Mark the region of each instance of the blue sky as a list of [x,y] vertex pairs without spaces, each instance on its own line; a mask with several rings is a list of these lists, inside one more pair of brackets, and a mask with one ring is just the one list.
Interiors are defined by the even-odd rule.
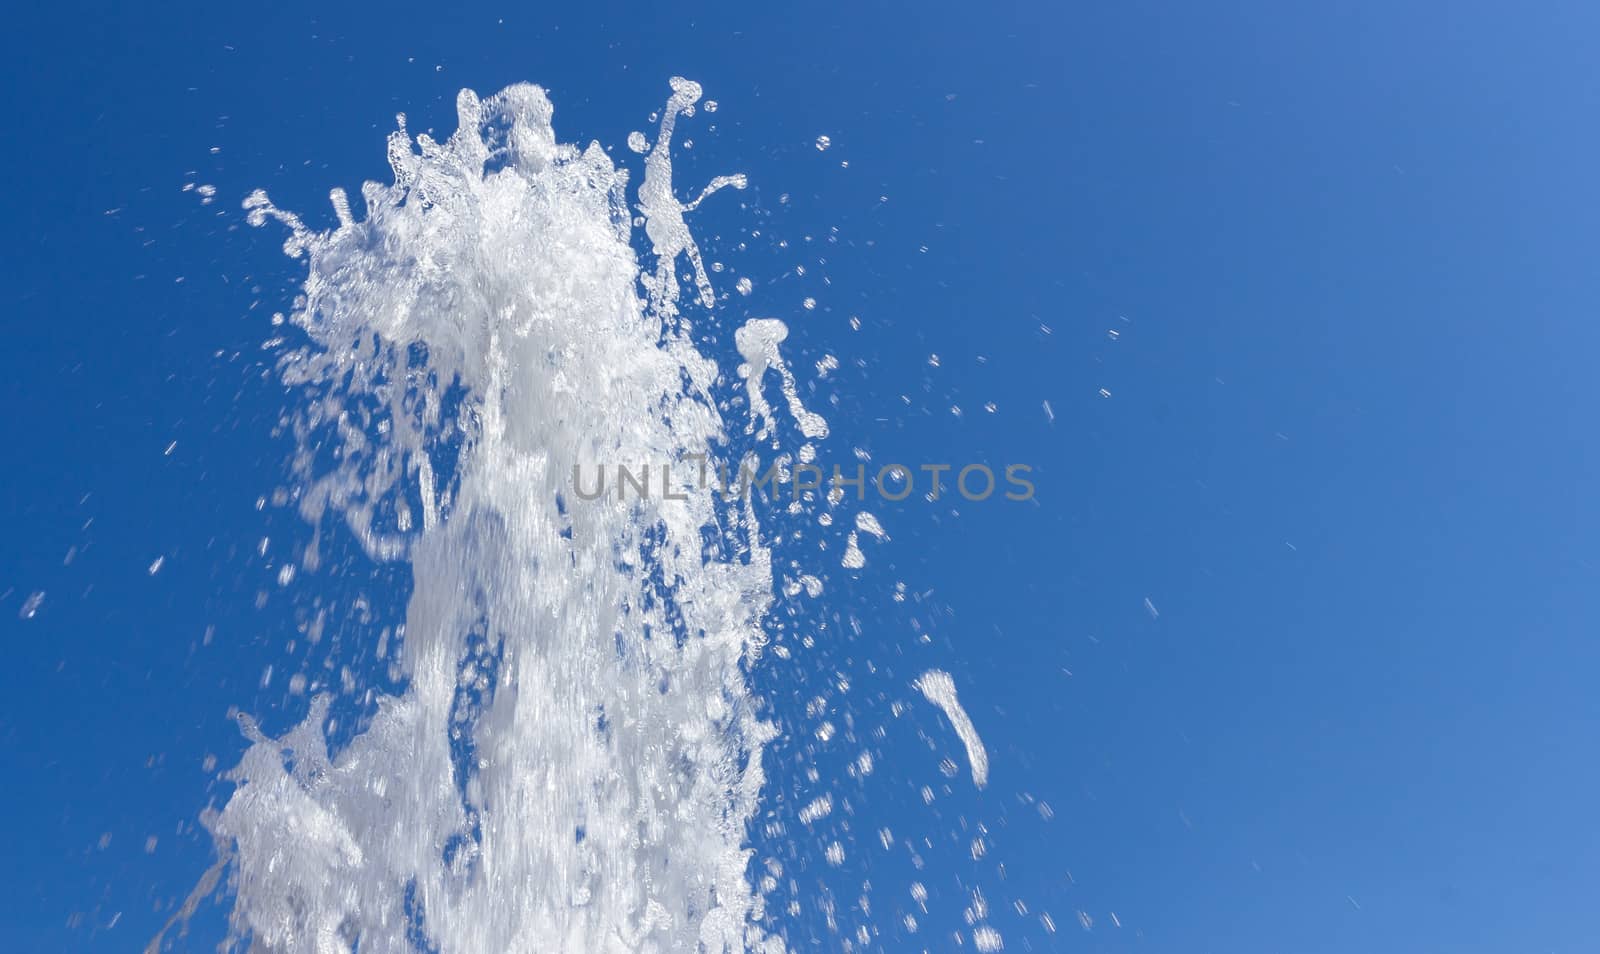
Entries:
[[[241,196],[264,186],[282,206],[325,216],[327,189],[386,176],[382,140],[400,110],[416,129],[450,130],[454,92],[529,80],[550,88],[561,138],[618,147],[664,101],[669,75],[695,77],[722,109],[679,164],[679,185],[739,169],[775,231],[841,237],[811,279],[765,288],[751,306],[789,321],[799,361],[841,356],[835,435],[881,459],[1022,461],[1037,468],[1038,504],[882,507],[891,542],[869,550],[869,571],[829,596],[867,625],[768,687],[878,663],[886,690],[935,665],[951,670],[992,756],[989,790],[953,794],[928,832],[983,818],[995,832],[992,856],[927,879],[953,927],[968,883],[1052,913],[1060,932],[996,916],[1011,949],[1202,951],[1575,951],[1595,946],[1597,740],[1595,375],[1597,99],[1596,11],[1581,4],[1046,4],[608,9],[386,6],[361,13],[292,2],[256,9],[39,7],[11,14],[1,42],[11,125],[0,204],[7,266],[0,484],[0,840],[0,915],[10,951],[128,950],[142,945],[210,860],[192,820],[214,794],[202,758],[230,765],[244,745],[226,715],[236,705],[282,729],[298,714],[256,686],[292,621],[254,544],[305,533],[293,514],[254,506],[280,479],[284,445],[269,434],[284,394],[265,376],[263,300],[286,303],[296,275],[271,234],[237,229]],[[934,763],[915,743],[891,751],[858,821],[909,815]],[[708,229],[735,233],[739,211],[707,203]],[[927,597],[901,608],[882,598],[896,580]],[[924,710],[918,724],[951,753],[949,728]],[[837,883],[902,874],[847,866]],[[185,183],[215,183],[219,199],[204,207]],[[40,613],[20,620],[23,599],[43,590]],[[1046,823],[1022,794],[1051,804]]]

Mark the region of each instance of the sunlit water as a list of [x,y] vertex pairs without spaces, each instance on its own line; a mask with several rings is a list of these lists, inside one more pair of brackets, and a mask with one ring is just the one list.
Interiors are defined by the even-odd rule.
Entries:
[[[600,148],[559,144],[544,91],[520,84],[486,99],[461,93],[458,130],[443,144],[399,129],[388,141],[394,184],[365,186],[359,213],[341,191],[332,196],[338,227],[316,232],[257,192],[247,202],[252,222],[287,228],[286,251],[308,262],[304,288],[288,319],[306,340],[280,367],[292,394],[294,498],[319,539],[341,522],[374,560],[409,565],[413,595],[391,649],[400,688],[370,696],[375,714],[332,757],[330,699],[373,692],[347,669],[311,668],[290,680],[314,699],[305,722],[278,739],[241,720],[253,743],[230,777],[236,787],[222,808],[205,816],[221,857],[194,897],[230,885],[234,939],[269,952],[759,951],[785,948],[766,905],[782,863],[753,856],[748,829],[763,795],[763,751],[777,730],[746,681],[762,660],[775,591],[823,594],[816,575],[773,573],[774,551],[749,497],[708,493],[691,483],[699,459],[725,463],[738,435],[771,460],[811,459],[830,426],[803,402],[778,319],[750,319],[733,334],[742,363],[725,368],[695,346],[680,295],[715,315],[716,293],[684,216],[720,187],[744,188],[741,176],[718,177],[690,203],[677,198],[670,159],[675,123],[695,113],[700,87],[677,79],[652,141],[636,134],[629,144],[646,155],[637,187]],[[977,786],[986,782],[988,756],[948,674],[929,671],[914,687],[949,717]],[[649,467],[652,493],[578,498],[573,475]],[[841,512],[845,566],[861,565],[856,533],[883,531],[853,503],[811,495],[794,505]],[[980,913],[969,937],[980,950],[1002,945]],[[841,560],[801,541],[795,560]],[[313,570],[322,557],[314,541],[300,563]],[[825,796],[800,813],[828,814]],[[665,463],[680,485],[661,486]],[[745,400],[718,399],[732,386]]]

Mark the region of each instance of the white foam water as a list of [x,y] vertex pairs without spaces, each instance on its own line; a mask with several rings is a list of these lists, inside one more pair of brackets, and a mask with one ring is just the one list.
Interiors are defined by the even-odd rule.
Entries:
[[[744,676],[763,646],[762,618],[773,596],[770,557],[749,502],[696,493],[573,500],[571,474],[711,456],[726,427],[712,394],[720,369],[691,343],[675,268],[686,262],[699,304],[715,300],[684,214],[714,189],[744,181],[723,176],[687,205],[674,198],[670,150],[674,124],[701,96],[697,84],[676,79],[636,197],[655,267],[635,256],[627,177],[596,144],[582,150],[557,142],[545,92],[523,84],[484,99],[464,90],[458,101],[459,128],[445,143],[397,130],[388,141],[394,184],[364,186],[365,214],[335,191],[336,228],[317,232],[258,192],[246,202],[253,225],[276,219],[291,231],[285,249],[309,263],[292,319],[309,340],[282,368],[302,406],[292,417],[298,508],[325,536],[330,520],[343,521],[373,559],[408,561],[414,582],[398,651],[401,690],[379,696],[370,722],[332,756],[327,735],[331,688],[312,675],[310,716],[283,738],[269,738],[245,720],[253,744],[231,775],[235,792],[208,820],[234,891],[233,937],[270,952],[772,951],[784,945],[761,927],[764,901],[747,875],[746,829],[763,785],[761,752],[775,730],[760,717]],[[776,353],[777,329],[764,326],[763,354],[791,380]],[[803,410],[806,435],[825,426]]]
[[[679,295],[712,312],[718,301],[685,217],[720,188],[745,188],[743,176],[717,176],[689,203],[676,198],[671,150],[676,122],[695,111],[701,88],[676,78],[653,143],[639,132],[628,137],[645,170],[630,206],[629,178],[600,147],[559,144],[544,91],[521,84],[486,98],[460,93],[457,131],[444,143],[399,128],[388,141],[393,184],[366,183],[359,217],[341,189],[331,195],[337,226],[319,232],[257,191],[245,201],[251,224],[287,227],[286,251],[308,265],[290,320],[304,339],[280,364],[292,401],[283,427],[295,437],[290,498],[315,531],[299,565],[316,572],[336,524],[373,560],[408,567],[413,587],[402,625],[378,638],[377,655],[394,663],[382,689],[330,664],[291,675],[290,693],[310,692],[309,715],[279,738],[240,718],[251,745],[228,777],[235,787],[223,808],[204,814],[220,857],[168,925],[182,927],[225,877],[233,897],[231,943],[282,954],[783,951],[766,904],[783,866],[767,858],[756,881],[747,831],[763,791],[762,751],[776,734],[746,682],[768,639],[763,622],[774,601],[773,558],[750,498],[697,491],[691,476],[753,439],[779,457],[812,460],[829,424],[802,404],[781,320],[750,318],[731,334],[739,359],[726,369],[696,347]],[[913,685],[951,720],[979,789],[988,781],[988,756],[946,673],[931,669]],[[630,470],[669,477],[683,484],[589,497],[573,485],[580,475]],[[876,517],[857,514],[842,565],[861,568],[858,533],[888,540]],[[804,803],[797,818],[809,830],[835,814],[826,791]],[[999,949],[999,936],[978,914],[967,917],[978,949]],[[819,596],[823,581],[804,572],[782,590]],[[719,396],[743,395],[741,419],[725,421]],[[365,712],[358,731],[337,730],[339,709]],[[835,838],[823,858],[836,868],[849,856]],[[873,755],[862,751],[852,772],[870,776]],[[823,720],[815,735],[825,745],[838,728]],[[769,370],[782,400],[765,397]],[[834,928],[833,900],[818,902]]]

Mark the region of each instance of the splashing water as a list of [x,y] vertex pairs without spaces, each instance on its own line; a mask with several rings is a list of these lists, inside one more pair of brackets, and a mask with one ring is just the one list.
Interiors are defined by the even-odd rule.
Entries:
[[234,933],[269,951],[322,952],[448,949],[462,952],[780,949],[755,926],[762,904],[745,877],[744,831],[763,783],[759,756],[773,729],[757,717],[740,665],[759,654],[773,578],[750,506],[703,496],[567,503],[571,469],[709,455],[724,426],[709,393],[718,369],[691,345],[678,310],[674,261],[687,257],[703,304],[712,292],[671,187],[670,141],[676,116],[692,112],[700,87],[676,79],[638,198],[658,267],[642,276],[631,245],[625,177],[601,151],[557,144],[544,91],[520,84],[487,99],[461,93],[458,131],[445,143],[396,131],[388,146],[395,184],[363,187],[367,214],[358,222],[336,191],[337,229],[316,233],[258,192],[246,202],[254,225],[274,217],[292,230],[285,249],[310,261],[295,319],[312,343],[285,363],[285,379],[311,399],[295,420],[301,512],[315,523],[341,518],[375,560],[409,559],[415,581],[400,649],[406,689],[381,699],[369,725],[332,759],[324,731],[330,699],[318,695],[305,722],[281,740],[244,724],[254,743],[233,775],[237,792],[208,822],[235,869]]
[[[600,148],[558,144],[544,91],[518,84],[486,99],[460,93],[457,131],[444,143],[398,129],[388,139],[393,185],[365,184],[359,220],[342,190],[331,194],[338,226],[319,233],[257,191],[245,202],[252,225],[276,220],[291,231],[284,250],[309,264],[292,319],[307,341],[281,364],[298,404],[286,423],[295,437],[295,501],[316,532],[302,563],[315,570],[330,521],[342,522],[373,561],[406,561],[414,583],[398,645],[398,689],[374,696],[374,713],[342,748],[330,742],[333,691],[312,672],[310,714],[281,739],[240,718],[252,745],[229,777],[237,787],[223,808],[204,816],[221,856],[173,921],[182,924],[227,871],[234,891],[232,938],[269,952],[782,951],[782,941],[764,931],[765,897],[747,876],[746,831],[763,788],[762,753],[776,729],[761,718],[744,674],[765,645],[762,621],[773,600],[772,558],[750,502],[697,493],[572,501],[568,477],[578,470],[712,458],[731,430],[777,441],[776,411],[760,390],[767,370],[775,370],[794,431],[808,440],[827,436],[827,422],[802,406],[779,348],[788,330],[776,319],[753,319],[736,335],[750,416],[728,428],[712,394],[723,373],[691,343],[675,266],[687,260],[696,302],[710,310],[716,299],[684,215],[721,187],[745,188],[743,176],[719,176],[691,203],[674,197],[670,149],[676,119],[693,113],[701,88],[676,78],[654,143],[630,136],[646,165],[636,201],[655,267],[642,267],[634,251],[627,177]],[[917,685],[956,722],[981,786],[983,752],[942,671]]]
[[948,718],[966,750],[973,783],[980,788],[987,784],[988,768],[987,752],[970,718],[959,702],[953,679],[949,674],[939,670],[930,670],[917,680],[916,686],[930,702],[939,708]]

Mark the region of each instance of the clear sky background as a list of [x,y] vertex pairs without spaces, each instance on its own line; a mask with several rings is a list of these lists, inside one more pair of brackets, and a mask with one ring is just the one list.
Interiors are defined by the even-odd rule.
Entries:
[[[992,754],[991,785],[981,796],[959,785],[926,817],[915,792],[959,746],[925,705],[912,716],[936,746],[896,742],[859,793],[848,865],[807,875],[850,899],[863,877],[903,885],[910,875],[868,848],[876,818],[946,834],[981,819],[995,844],[981,864],[953,842],[932,849],[933,923],[954,928],[973,884],[1004,909],[994,920],[1012,950],[1231,952],[1591,951],[1599,945],[1600,825],[1596,464],[1600,10],[1584,3],[1236,3],[637,6],[332,4],[83,6],[56,2],[8,12],[0,43],[8,131],[0,190],[5,296],[0,375],[0,948],[33,952],[139,949],[211,858],[192,821],[213,796],[205,755],[231,766],[243,748],[228,707],[258,712],[275,732],[304,710],[257,685],[263,666],[282,659],[291,613],[255,543],[305,533],[293,514],[254,506],[280,479],[286,445],[269,434],[284,395],[265,375],[266,312],[286,306],[295,274],[273,234],[240,228],[239,199],[256,186],[327,225],[326,190],[387,177],[382,141],[400,110],[416,129],[452,129],[454,92],[529,80],[550,88],[561,139],[616,147],[664,102],[669,75],[695,77],[722,109],[688,123],[679,187],[744,170],[764,228],[840,241],[742,266],[770,277],[825,256],[826,266],[758,288],[748,307],[789,321],[798,363],[839,355],[834,448],[867,447],[876,459],[1026,462],[1036,467],[1037,504],[880,507],[891,542],[869,547],[866,573],[831,576],[830,608],[864,623],[791,669],[761,676],[781,714],[808,680],[847,671],[899,696],[925,667],[948,668]],[[706,213],[729,237],[751,223],[732,200]],[[834,947],[809,913],[790,932],[805,950]],[[933,928],[914,939],[885,930],[884,949],[944,948]],[[776,746],[774,798],[803,771]],[[18,613],[34,591],[47,594],[31,620]],[[896,580],[920,597],[888,604]],[[185,184],[217,186],[206,206]]]

